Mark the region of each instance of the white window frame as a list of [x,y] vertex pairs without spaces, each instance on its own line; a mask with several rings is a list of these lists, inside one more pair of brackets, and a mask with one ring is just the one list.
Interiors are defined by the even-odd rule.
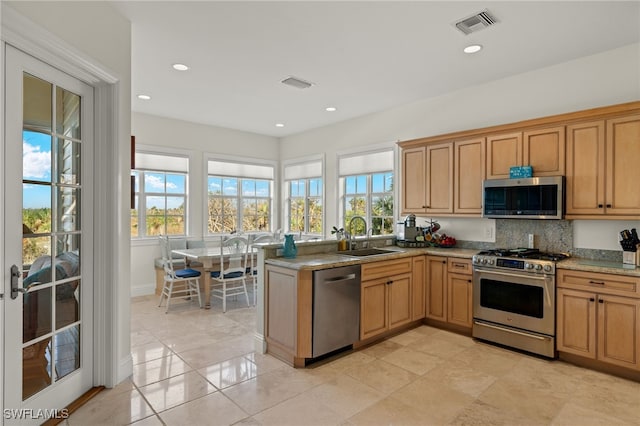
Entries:
[[[313,236],[323,237],[326,229],[326,202],[325,198],[326,192],[326,187],[325,158],[324,154],[310,156],[283,161],[282,168],[283,217],[283,226],[289,232],[300,232],[290,230],[291,195],[290,192],[290,183],[295,180],[305,181],[305,192],[306,196],[304,204],[304,210],[305,220],[303,234]],[[320,233],[311,233],[309,227],[309,181],[315,179],[320,179],[322,184],[322,189],[320,197],[322,208],[322,227]],[[305,172],[299,169],[308,165],[310,169],[316,169],[319,162],[319,174],[317,170]],[[292,176],[286,171],[296,169]]]
[[[136,144],[136,154],[145,154],[169,158],[172,157],[185,159],[187,163],[186,167],[186,171],[168,170],[168,168],[162,166],[155,168],[151,165],[147,165],[139,169],[139,161],[137,161],[136,168],[131,171],[146,174],[155,173],[176,174],[185,176],[185,193],[167,193],[165,187],[165,192],[149,193],[146,192],[143,179],[138,178],[138,190],[133,195],[138,197],[138,236],[131,236],[131,241],[140,241],[158,238],[156,235],[146,235],[146,195],[161,196],[183,196],[185,209],[184,214],[184,234],[170,234],[170,236],[185,236],[189,235],[189,229],[190,221],[189,217],[191,198],[189,195],[190,175],[192,152],[188,151],[148,145]],[[141,236],[141,230],[145,232]]]
[[[341,226],[348,226],[345,222],[346,203],[345,184],[345,179],[347,176],[360,175],[367,175],[366,213],[367,230],[371,229],[372,221],[371,207],[372,185],[372,175],[379,173],[392,173],[394,181],[392,194],[394,202],[392,221],[396,223],[398,215],[398,184],[399,169],[398,164],[398,149],[395,143],[387,143],[371,146],[367,150],[350,150],[337,153],[336,157],[336,181],[338,186],[339,196],[339,201],[337,204],[337,213],[338,223],[342,224]],[[393,158],[391,163],[379,168],[372,166],[360,172],[350,173],[349,171],[341,170],[341,160],[347,160],[351,158],[364,157],[385,152],[391,152]]]
[[[232,198],[238,199],[237,224],[240,226],[235,231],[239,233],[268,232],[272,232],[277,222],[277,213],[274,208],[276,197],[277,162],[273,161],[253,158],[223,155],[211,153],[205,153],[204,158],[203,170],[204,180],[203,217],[203,233],[205,238],[229,234],[224,232],[220,233],[209,233],[208,223],[209,221],[208,206],[209,192],[209,177],[217,177],[238,179],[238,195]],[[265,180],[270,181],[269,188],[269,229],[263,231],[242,229],[243,218],[242,199],[242,179],[261,180]],[[209,162],[214,162],[229,163],[231,169],[235,168],[234,164],[241,167],[242,165],[253,166],[267,167],[272,169],[272,178],[260,177],[254,177],[240,174],[222,173],[218,174],[209,172]],[[265,198],[263,197],[250,197],[253,198]]]

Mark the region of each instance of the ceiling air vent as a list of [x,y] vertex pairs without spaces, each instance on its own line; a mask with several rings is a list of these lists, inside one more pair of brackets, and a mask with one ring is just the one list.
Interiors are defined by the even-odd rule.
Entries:
[[493,25],[498,22],[496,18],[491,15],[487,9],[483,11],[468,17],[460,21],[455,23],[455,25],[460,31],[466,35],[473,33]]
[[310,87],[314,84],[296,77],[290,76],[285,79],[281,81],[281,83],[300,89],[305,89]]

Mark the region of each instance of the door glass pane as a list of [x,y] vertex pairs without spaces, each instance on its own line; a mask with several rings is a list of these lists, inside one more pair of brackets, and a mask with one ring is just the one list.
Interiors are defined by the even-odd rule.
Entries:
[[27,346],[23,348],[23,378],[22,399],[24,400],[44,389],[51,384],[51,366],[50,362],[51,356],[51,348],[50,339],[46,339]]
[[56,382],[70,373],[80,368],[80,326],[79,324],[54,334],[53,345],[55,349],[56,357],[55,364],[55,372]]
[[52,84],[38,78],[25,73],[23,81],[23,93],[24,97],[23,112],[23,117],[24,127],[38,129],[51,132],[52,128]]
[[80,299],[80,280],[76,280],[56,285],[56,319],[55,324],[56,330],[58,330],[80,320],[78,303]]
[[59,87],[56,87],[56,132],[67,137],[78,139],[80,138],[80,96]]
[[58,138],[57,141],[57,171],[58,177],[57,182],[63,184],[80,184],[80,163],[81,145],[80,143]]
[[51,182],[51,166],[52,148],[51,135],[33,131],[25,130],[23,132],[23,178],[28,181],[45,182]]
[[69,232],[78,230],[80,229],[79,206],[80,202],[79,197],[79,189],[68,187],[59,187],[57,191],[57,230]]
[[52,332],[52,300],[51,296],[52,292],[51,286],[40,290],[31,291],[23,296],[23,343],[25,343]]

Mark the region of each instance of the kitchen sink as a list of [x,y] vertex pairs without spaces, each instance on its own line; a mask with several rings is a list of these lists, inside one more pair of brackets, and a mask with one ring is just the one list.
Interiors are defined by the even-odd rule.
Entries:
[[362,257],[388,254],[397,253],[397,251],[389,250],[374,248],[365,248],[361,249],[351,250],[339,252],[340,254],[349,256]]

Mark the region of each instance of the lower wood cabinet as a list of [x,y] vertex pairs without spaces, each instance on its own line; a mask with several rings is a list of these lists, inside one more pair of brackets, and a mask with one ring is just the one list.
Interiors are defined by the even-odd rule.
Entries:
[[470,259],[450,258],[438,256],[427,256],[426,310],[427,318],[471,329],[472,325],[472,271]]
[[616,275],[560,270],[557,276],[558,284],[557,325],[557,347],[558,351],[572,354],[640,371],[640,291],[640,278]]
[[401,259],[371,263],[362,265],[360,332],[360,339],[364,340],[401,326],[408,324],[412,321],[412,258]]

